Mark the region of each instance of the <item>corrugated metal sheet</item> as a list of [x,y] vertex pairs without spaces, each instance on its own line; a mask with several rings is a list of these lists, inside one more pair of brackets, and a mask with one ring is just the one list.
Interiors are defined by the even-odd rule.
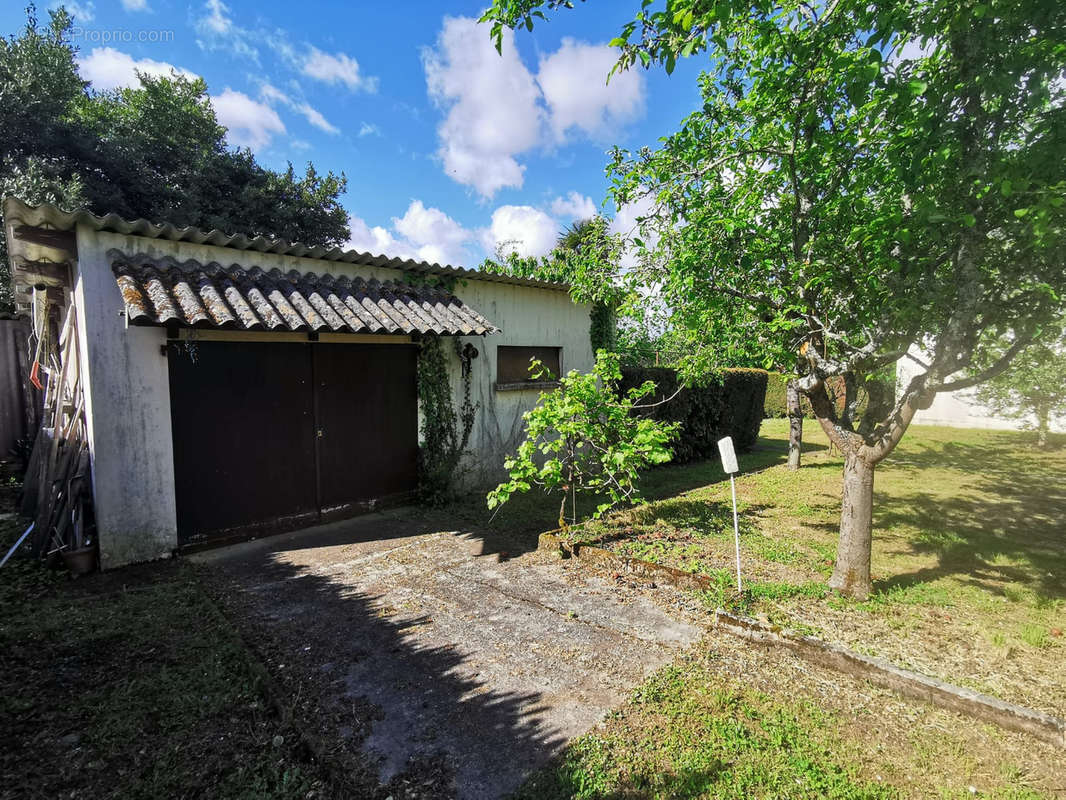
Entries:
[[569,290],[567,284],[494,274],[460,267],[396,258],[340,248],[314,247],[261,236],[251,238],[241,234],[228,234],[219,230],[205,231],[191,227],[179,227],[169,223],[158,224],[142,219],[129,221],[113,213],[101,217],[84,210],[67,212],[49,204],[31,206],[14,197],[6,197],[3,204],[5,220],[9,230],[16,220],[24,225],[49,227],[72,231],[77,224],[84,224],[96,230],[152,238],[292,256],[469,279],[561,290]]
[[141,325],[177,325],[201,328],[227,328],[245,330],[359,333],[432,333],[448,335],[477,335],[500,332],[493,324],[449,292],[443,289],[343,276],[252,268],[167,259],[131,258],[114,249],[108,253],[131,323]]

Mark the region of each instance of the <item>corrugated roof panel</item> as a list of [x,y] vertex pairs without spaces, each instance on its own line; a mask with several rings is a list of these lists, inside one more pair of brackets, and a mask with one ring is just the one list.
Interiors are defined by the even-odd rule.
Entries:
[[3,203],[5,219],[9,227],[16,221],[26,225],[50,227],[72,231],[79,222],[96,230],[172,241],[211,245],[239,250],[263,252],[321,260],[455,277],[466,279],[567,291],[570,287],[563,283],[544,281],[485,272],[478,270],[413,260],[408,260],[335,247],[314,247],[261,236],[250,238],[242,234],[231,235],[219,230],[205,231],[191,227],[179,227],[169,223],[155,224],[143,219],[129,221],[114,213],[97,216],[85,210],[66,212],[51,204],[31,206],[14,197],[6,197]]
[[116,249],[108,253],[131,323],[139,325],[161,325],[173,323],[190,327],[280,331],[322,331],[360,333],[433,333],[449,335],[479,335],[498,332],[498,328],[451,293],[440,288],[418,287],[395,281],[362,280],[273,269],[268,272],[256,266],[247,269],[235,264],[227,268],[213,262],[205,266],[193,260],[180,263],[171,258],[158,260],[145,256],[130,257]]

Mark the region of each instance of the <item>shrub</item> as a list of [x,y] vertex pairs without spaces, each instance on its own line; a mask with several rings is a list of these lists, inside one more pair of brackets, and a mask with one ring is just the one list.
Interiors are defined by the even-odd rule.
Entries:
[[[727,435],[733,438],[736,448],[741,451],[749,450],[756,442],[763,417],[763,406],[767,385],[767,371],[754,369],[727,369],[712,378],[706,386],[682,389],[674,399],[642,412],[657,420],[680,423],[681,432],[673,447],[676,464],[717,456],[717,440]],[[659,367],[624,367],[619,388],[623,392],[642,385],[649,380],[657,385],[656,393],[642,401],[643,406],[653,404],[671,396],[677,391],[678,383],[676,370]]]
[[787,418],[787,386],[790,376],[775,372],[768,372],[767,385],[764,403],[764,418]]
[[[600,349],[593,372],[584,375],[573,370],[562,378],[558,389],[542,393],[536,407],[525,414],[526,438],[519,446],[516,454],[505,462],[510,478],[486,496],[489,509],[507,502],[515,493],[526,492],[536,486],[561,493],[559,525],[565,527],[565,506],[568,490],[575,506],[573,516],[576,523],[576,492],[586,490],[603,496],[593,516],[598,517],[613,506],[641,502],[637,484],[639,471],[650,465],[664,463],[672,458],[669,443],[676,435],[678,425],[633,414],[634,406],[656,390],[650,381],[622,391],[619,387],[621,376],[618,355]],[[534,360],[530,369],[535,378],[541,378],[545,371],[541,362]]]

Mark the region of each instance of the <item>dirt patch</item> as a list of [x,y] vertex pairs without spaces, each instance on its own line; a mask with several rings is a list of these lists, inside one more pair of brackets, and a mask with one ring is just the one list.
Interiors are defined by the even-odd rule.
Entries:
[[115,588],[114,576],[70,582],[58,579],[18,608],[6,603],[0,622],[0,722],[6,741],[0,752],[0,797],[136,798],[214,796],[221,797],[308,798],[334,796],[337,789],[302,745],[299,733],[276,714],[264,695],[257,667],[186,570],[163,569],[167,578],[136,585],[128,575],[122,582],[129,588]]

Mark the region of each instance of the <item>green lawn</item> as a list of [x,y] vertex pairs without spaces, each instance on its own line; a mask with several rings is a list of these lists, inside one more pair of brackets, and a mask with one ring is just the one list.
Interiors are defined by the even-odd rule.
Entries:
[[[1066,450],[1061,439],[1051,451],[1035,450],[1026,434],[914,426],[888,460],[878,467],[875,483],[874,595],[863,603],[842,600],[825,588],[835,555],[842,459],[828,452],[822,431],[808,422],[805,433],[813,452],[805,453],[803,469],[793,472],[780,465],[742,476],[736,483],[742,518],[742,560],[752,597],[736,599],[733,587],[733,533],[728,483],[719,482],[591,523],[575,535],[626,554],[710,575],[720,584],[706,599],[709,605],[730,605],[951,681],[1060,715],[1066,715],[1066,687],[1062,667],[1066,654],[1062,633],[1066,623]],[[785,450],[785,421],[767,420],[762,428],[766,448]]]
[[982,725],[920,703],[912,703],[829,670],[821,670],[793,656],[756,647],[727,637],[712,636],[654,675],[597,729],[573,741],[556,763],[531,777],[514,800],[620,800],[624,798],[849,798],[998,798],[1030,800],[1063,796],[1062,750],[1021,735]]
[[[877,471],[873,597],[864,604],[841,600],[828,591],[839,509],[842,459],[828,452],[826,438],[808,422],[805,467],[792,473],[781,464],[787,446],[784,421],[769,420],[756,452],[746,455],[737,488],[742,510],[742,557],[750,594],[739,599],[733,590],[733,539],[729,485],[714,464],[670,467],[649,474],[650,495],[664,498],[580,528],[574,537],[649,560],[717,577],[717,589],[700,598],[709,608],[725,604],[1000,696],[1062,714],[1066,559],[1066,449],[1033,450],[1026,435],[914,426],[899,451]],[[762,649],[716,634],[652,678],[599,729],[572,743],[558,763],[530,779],[519,798],[967,797],[1026,798],[1064,796],[1066,779],[1062,750],[893,695],[779,652]],[[716,482],[692,490],[694,474]]]
[[[328,782],[304,750],[299,735],[272,710],[263,689],[264,673],[200,586],[189,566],[156,564],[150,572],[124,571],[81,582],[45,571],[26,561],[15,559],[0,572],[0,723],[5,744],[0,750],[1,797],[143,798],[150,800],[167,797],[282,798],[332,797]],[[13,541],[10,523],[0,534],[2,541]]]

